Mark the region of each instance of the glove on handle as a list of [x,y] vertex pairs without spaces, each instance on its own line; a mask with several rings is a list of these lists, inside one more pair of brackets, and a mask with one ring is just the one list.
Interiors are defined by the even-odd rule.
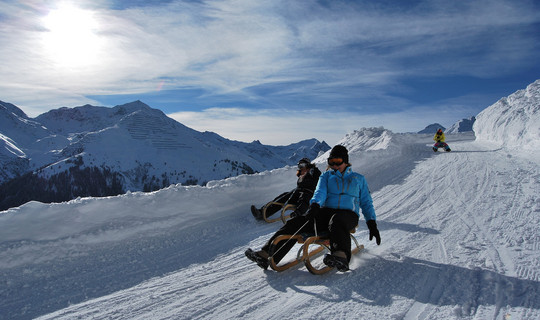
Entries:
[[366,223],[368,227],[369,231],[369,239],[370,241],[375,237],[377,245],[380,245],[381,241],[381,239],[379,231],[377,228],[377,224],[375,220],[368,220]]
[[312,203],[306,212],[305,217],[309,220],[315,220],[315,218],[320,209],[320,205],[317,203]]

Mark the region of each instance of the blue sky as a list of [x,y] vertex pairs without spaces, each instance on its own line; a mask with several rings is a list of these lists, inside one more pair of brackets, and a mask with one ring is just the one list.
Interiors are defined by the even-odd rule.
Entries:
[[531,0],[425,1],[314,1],[305,0],[155,1],[115,1],[111,0],[67,1],[7,0],[0,3],[0,100],[16,104],[32,118],[51,109],[89,104],[109,107],[138,100],[163,111],[176,120],[199,131],[213,131],[227,138],[244,141],[258,140],[266,144],[287,144],[314,137],[332,144],[354,130],[364,127],[383,126],[395,132],[419,131],[434,121],[448,127],[460,119],[471,117],[503,97],[525,87],[540,77],[540,2]]

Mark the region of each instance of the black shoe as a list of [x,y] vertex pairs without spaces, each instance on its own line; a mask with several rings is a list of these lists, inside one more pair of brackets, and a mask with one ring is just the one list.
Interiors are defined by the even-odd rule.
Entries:
[[253,205],[252,204],[251,209],[252,215],[258,220],[263,220],[263,216],[261,211]]
[[438,150],[439,149],[434,147],[432,148],[434,152],[437,152]]
[[328,254],[326,254],[323,260],[323,263],[330,267],[335,267],[339,271],[344,272],[349,270],[348,262],[346,258],[340,257],[334,255]]
[[263,257],[256,252],[249,248],[245,251],[245,253],[246,257],[257,264],[259,267],[265,270],[269,267],[268,259]]
[[450,152],[451,150],[452,149],[448,148],[447,147],[446,152]]

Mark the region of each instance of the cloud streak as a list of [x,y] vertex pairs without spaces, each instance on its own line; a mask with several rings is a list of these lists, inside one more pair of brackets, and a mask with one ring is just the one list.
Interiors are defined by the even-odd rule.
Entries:
[[[229,139],[247,142],[259,140],[264,144],[281,145],[312,138],[324,141],[331,145],[335,144],[347,134],[362,127],[377,127],[384,123],[384,127],[395,132],[418,132],[428,124],[425,119],[432,118],[442,119],[441,124],[447,127],[453,124],[443,120],[453,114],[458,114],[460,118],[469,118],[469,110],[462,110],[451,101],[447,101],[445,110],[441,111],[436,108],[428,107],[418,107],[396,112],[382,112],[365,115],[349,111],[337,111],[316,109],[299,111],[287,109],[266,109],[262,111],[250,109],[234,108],[211,108],[195,112],[189,111],[184,111],[168,114],[168,116],[189,127],[199,131],[209,131],[216,132]],[[473,96],[468,98],[474,100]]]

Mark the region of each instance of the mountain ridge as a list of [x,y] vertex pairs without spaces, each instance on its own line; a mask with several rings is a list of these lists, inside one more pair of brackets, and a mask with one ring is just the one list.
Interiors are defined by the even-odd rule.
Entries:
[[[230,140],[211,132],[198,132],[170,118],[160,110],[152,108],[139,100],[111,108],[86,105],[73,108],[64,107],[46,112],[31,120],[13,106],[4,107],[4,121],[12,124],[3,128],[14,128],[25,133],[25,123],[33,128],[24,136],[23,143],[9,137],[14,134],[2,128],[3,155],[0,159],[3,165],[12,168],[0,177],[5,184],[0,189],[2,197],[13,199],[21,196],[14,188],[25,188],[27,184],[43,186],[45,196],[39,198],[39,190],[35,190],[34,198],[21,199],[19,205],[32,199],[48,202],[50,198],[68,200],[78,196],[96,196],[111,195],[111,187],[117,194],[129,191],[152,191],[174,184],[203,185],[208,181],[244,174],[249,174],[296,164],[299,159],[306,157],[313,159],[320,153],[330,149],[328,145],[315,139],[304,140],[287,146],[268,146],[255,141],[250,143]],[[107,185],[94,186],[95,192],[88,194],[80,192],[87,189],[88,176]],[[61,186],[51,185],[50,181],[57,181]],[[75,176],[79,178],[69,183]],[[59,198],[58,193],[64,194]]]

